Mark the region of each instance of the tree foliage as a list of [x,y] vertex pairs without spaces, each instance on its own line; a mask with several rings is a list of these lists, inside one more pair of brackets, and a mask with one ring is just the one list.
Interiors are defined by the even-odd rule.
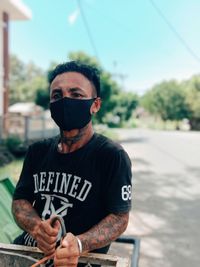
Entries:
[[[122,125],[122,123],[130,118],[132,114],[132,111],[136,108],[138,101],[137,96],[133,94],[129,93],[122,92],[120,87],[109,72],[103,69],[103,68],[96,58],[90,56],[81,51],[76,52],[71,52],[68,56],[69,60],[77,60],[83,63],[91,65],[99,69],[100,73],[101,85],[101,92],[102,106],[98,113],[94,117],[94,122],[101,123],[108,123],[112,124],[114,118],[118,118],[116,126]],[[32,63],[25,64],[15,56],[11,56],[11,68],[10,91],[10,102],[13,103],[20,101],[34,101],[45,109],[47,109],[49,105],[49,89],[47,83],[47,76],[50,70],[51,70],[59,63],[52,62],[46,72],[42,70]]]
[[183,89],[184,87],[185,96],[188,108],[188,118],[190,121],[191,129],[200,130],[200,76],[196,75],[197,76],[194,76],[189,80],[185,82],[182,83]]
[[38,105],[44,108],[44,109],[48,109],[49,107],[49,102],[50,98],[49,94],[49,90],[45,89],[41,89],[43,88],[39,89],[38,89],[36,93],[35,102]]
[[[99,123],[106,123],[112,125],[116,125],[120,126],[123,121],[127,121],[131,116],[133,111],[136,107],[138,103],[136,94],[122,92],[120,87],[109,72],[104,70],[96,58],[89,56],[83,52],[79,52],[72,52],[68,55],[70,60],[77,60],[86,64],[89,64],[99,69],[100,73],[101,81],[101,94],[102,104],[101,108],[95,117],[95,121]],[[113,119],[118,118],[114,124]]]
[[17,56],[13,55],[11,55],[10,60],[10,73],[9,92],[9,96],[10,104],[13,104],[17,102],[34,101],[36,94],[37,90],[42,88],[46,88],[47,87],[46,76],[45,72],[40,68],[34,64],[35,63],[30,62],[26,64],[21,61]]
[[132,116],[133,110],[137,107],[138,103],[138,97],[134,93],[128,92],[121,92],[117,94],[114,94],[111,98],[111,102],[113,107],[110,113],[109,111],[103,119],[103,121],[106,123],[110,126],[123,126],[123,123],[129,120]]
[[109,112],[113,107],[112,103],[110,100],[113,91],[114,92],[118,92],[119,90],[116,83],[113,81],[111,75],[107,72],[103,70],[96,58],[90,56],[81,51],[77,52],[73,52],[69,53],[69,59],[79,61],[85,64],[88,64],[99,69],[100,73],[101,81],[101,92],[102,106],[98,113],[97,113],[95,117],[95,121],[98,122],[102,123],[103,122],[103,118],[106,112]]
[[177,121],[181,120],[185,118],[189,119],[191,129],[196,130],[200,130],[200,75],[195,75],[190,79],[186,81],[179,83],[174,80],[161,82],[161,83],[156,85],[150,90],[146,92],[141,101],[142,105],[152,114],[159,116],[164,120],[173,120]]
[[172,80],[170,81],[165,81],[161,83],[156,85],[149,91],[145,94],[142,100],[142,103],[145,108],[151,113],[155,115],[159,116],[164,120],[180,120],[188,117],[188,108],[182,87],[176,81]]

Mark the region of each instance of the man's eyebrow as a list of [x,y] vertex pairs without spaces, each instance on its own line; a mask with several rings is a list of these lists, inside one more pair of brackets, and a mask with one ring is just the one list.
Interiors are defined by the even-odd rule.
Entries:
[[59,92],[63,90],[59,88],[58,88],[51,88],[51,91],[54,92]]
[[51,95],[55,93],[62,93],[62,89],[58,88],[52,88],[50,89]]
[[75,91],[79,91],[83,92],[83,89],[78,87],[71,87],[73,88],[69,88],[68,90],[74,92]]

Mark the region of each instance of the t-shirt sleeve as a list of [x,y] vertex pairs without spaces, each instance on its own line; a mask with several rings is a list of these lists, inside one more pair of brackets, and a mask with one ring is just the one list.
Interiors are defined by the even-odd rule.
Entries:
[[124,150],[119,150],[121,151],[116,151],[110,160],[109,165],[109,169],[107,178],[106,189],[106,194],[105,203],[107,211],[115,213],[116,212],[127,212],[131,209],[132,189],[132,177],[131,162],[128,155]]
[[32,150],[30,146],[29,148],[24,161],[23,166],[19,180],[16,186],[15,191],[13,197],[14,200],[20,199],[24,199],[30,201],[28,202],[33,203],[34,199],[34,191],[33,193],[34,188],[32,172]]

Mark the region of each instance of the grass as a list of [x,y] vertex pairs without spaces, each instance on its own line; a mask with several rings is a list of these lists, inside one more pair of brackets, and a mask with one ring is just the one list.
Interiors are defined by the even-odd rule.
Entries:
[[2,167],[0,167],[0,178],[9,177],[15,182],[17,182],[19,178],[19,176],[21,172],[23,161],[25,159],[21,158],[23,159],[17,159],[6,165]]

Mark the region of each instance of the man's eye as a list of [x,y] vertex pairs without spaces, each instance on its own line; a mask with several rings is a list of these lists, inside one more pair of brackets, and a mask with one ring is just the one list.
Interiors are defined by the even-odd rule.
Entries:
[[56,93],[52,95],[52,99],[57,100],[61,98],[62,97],[60,93]]
[[83,96],[81,94],[77,93],[73,93],[72,96],[74,98],[82,98]]

